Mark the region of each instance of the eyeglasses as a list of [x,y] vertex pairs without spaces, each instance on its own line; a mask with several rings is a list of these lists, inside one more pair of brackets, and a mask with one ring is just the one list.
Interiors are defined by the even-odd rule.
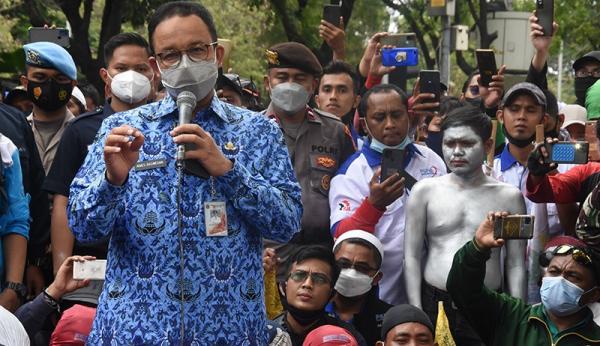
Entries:
[[324,274],[320,273],[309,272],[301,270],[297,270],[289,274],[290,279],[297,283],[301,283],[305,282],[308,277],[310,276],[312,282],[317,285],[331,284],[331,279]]
[[480,90],[479,85],[472,85],[468,87],[472,95],[477,96],[480,94]]
[[561,255],[562,256],[570,254],[575,261],[585,266],[589,266],[592,264],[592,260],[591,256],[586,252],[588,251],[569,245],[560,245],[552,251],[548,251],[541,253],[539,259],[539,263],[542,267],[546,267],[549,265],[552,258],[557,255]]
[[597,69],[593,71],[582,70],[576,71],[576,77],[582,78],[589,77],[600,78],[600,69]]
[[176,50],[169,50],[155,54],[160,62],[168,67],[177,66],[180,62],[184,53],[188,58],[194,62],[202,61],[207,59],[209,55],[210,47],[214,47],[219,42],[213,42],[208,44],[199,44],[182,51]]
[[352,268],[361,273],[368,275],[373,272],[378,270],[376,268],[372,268],[372,267],[364,263],[354,263],[348,260],[344,259],[341,259],[335,262],[340,269],[350,269]]

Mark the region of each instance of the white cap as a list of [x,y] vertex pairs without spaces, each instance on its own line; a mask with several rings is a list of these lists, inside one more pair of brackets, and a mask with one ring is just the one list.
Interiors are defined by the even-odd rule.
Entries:
[[562,126],[563,129],[573,124],[578,124],[585,125],[587,118],[587,110],[583,107],[579,105],[573,104],[569,104],[571,105],[566,105],[559,111],[565,115],[565,120]]
[[378,251],[380,255],[382,262],[384,257],[384,251],[383,246],[379,239],[371,233],[361,230],[352,230],[344,233],[339,237],[335,241],[333,248],[335,250],[337,246],[341,244],[345,240],[353,238],[356,238],[364,240],[373,245]]
[[72,96],[79,101],[84,108],[85,110],[86,106],[86,100],[84,95],[80,89],[76,86],[75,86],[72,91]]

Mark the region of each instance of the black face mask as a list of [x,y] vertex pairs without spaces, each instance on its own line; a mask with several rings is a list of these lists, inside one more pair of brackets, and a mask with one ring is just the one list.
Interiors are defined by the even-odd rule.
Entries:
[[481,109],[482,104],[482,100],[480,97],[474,98],[467,98],[465,97],[464,101],[469,104],[479,109]]
[[523,140],[517,139],[511,136],[508,132],[504,124],[502,126],[503,132],[506,138],[508,139],[509,143],[514,145],[520,148],[524,148],[531,144],[532,144],[535,139],[535,133],[528,139]]
[[28,96],[32,101],[33,103],[42,109],[48,111],[55,111],[67,104],[71,97],[73,87],[71,83],[62,84],[57,82],[53,79],[41,83],[29,80],[28,81],[27,92]]
[[[321,318],[325,315],[325,307],[319,310],[301,310],[293,306],[287,302],[287,297],[282,294],[281,300],[284,310],[288,312],[300,325],[305,326],[310,325],[315,322]],[[282,290],[285,292],[285,289]]]
[[591,76],[587,77],[576,77],[574,82],[575,94],[577,98],[577,104],[581,105],[581,106],[585,107],[586,92],[599,78]]

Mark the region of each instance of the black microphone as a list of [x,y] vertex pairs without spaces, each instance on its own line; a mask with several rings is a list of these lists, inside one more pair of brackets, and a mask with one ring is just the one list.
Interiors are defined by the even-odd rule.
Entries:
[[[179,114],[179,125],[190,123],[192,116],[194,110],[196,106],[196,102],[197,98],[192,92],[186,91],[181,91],[178,95],[176,100]],[[185,154],[185,144],[178,144],[176,157],[177,161],[183,161]]]

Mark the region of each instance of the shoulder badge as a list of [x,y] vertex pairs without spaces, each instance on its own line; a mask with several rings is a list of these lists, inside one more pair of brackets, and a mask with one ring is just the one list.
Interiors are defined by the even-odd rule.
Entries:
[[336,163],[336,161],[330,157],[326,156],[320,156],[316,158],[317,162],[317,165],[325,168],[330,169],[334,167]]
[[328,191],[330,187],[330,183],[331,177],[330,175],[324,175],[321,180],[321,186],[324,191]]

